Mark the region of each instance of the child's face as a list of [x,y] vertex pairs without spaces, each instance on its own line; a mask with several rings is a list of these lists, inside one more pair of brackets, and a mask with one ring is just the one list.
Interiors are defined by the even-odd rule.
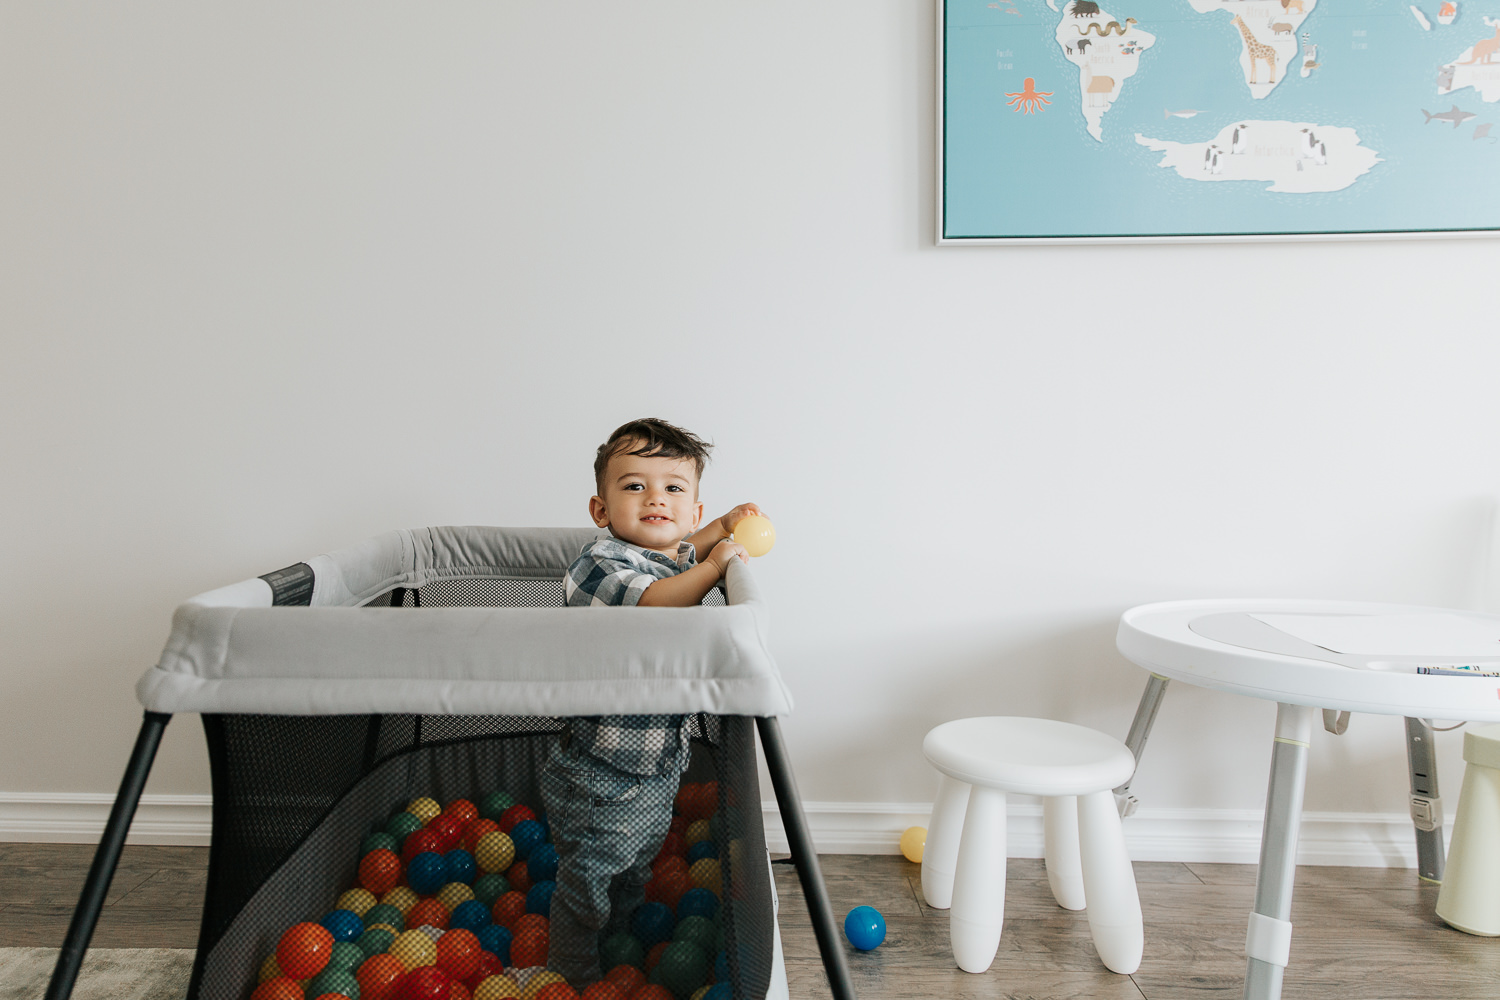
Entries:
[[[621,452],[610,458],[603,477],[602,495],[590,499],[590,514],[597,526],[610,528],[615,535],[625,541],[675,557],[678,543],[697,528],[703,513],[703,504],[697,500],[698,478],[693,460],[628,454]],[[640,446],[633,442],[626,451]]]

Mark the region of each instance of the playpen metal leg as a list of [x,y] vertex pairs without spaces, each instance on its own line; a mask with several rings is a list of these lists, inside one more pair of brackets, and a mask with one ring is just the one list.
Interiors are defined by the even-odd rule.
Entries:
[[855,1000],[856,995],[851,982],[840,936],[836,926],[814,846],[808,829],[788,756],[775,717],[759,717],[757,724],[766,763],[788,838],[791,856],[798,873],[833,996],[837,1000]]
[[1422,719],[1406,718],[1407,750],[1410,774],[1410,811],[1415,829],[1419,875],[1422,880],[1441,883],[1446,862],[1442,832],[1443,810],[1439,789],[1432,727]]
[[[1128,733],[1125,743],[1132,753],[1138,765],[1168,684],[1168,678],[1152,673],[1149,678]],[[1129,789],[1133,776],[1113,790],[1117,808],[1122,818],[1133,814],[1138,806],[1137,800],[1129,794]]]
[[146,712],[118,792],[71,921],[45,996],[46,1000],[66,1000],[70,995],[100,913],[145,783],[171,714]]

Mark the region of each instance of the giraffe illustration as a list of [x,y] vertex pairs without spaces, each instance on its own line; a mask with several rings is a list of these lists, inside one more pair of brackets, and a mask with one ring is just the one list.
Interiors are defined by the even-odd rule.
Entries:
[[1250,59],[1250,84],[1256,84],[1256,60],[1263,60],[1268,64],[1270,79],[1267,83],[1275,83],[1276,55],[1274,48],[1257,40],[1243,20],[1237,15],[1232,19],[1232,24],[1237,27],[1244,39]]

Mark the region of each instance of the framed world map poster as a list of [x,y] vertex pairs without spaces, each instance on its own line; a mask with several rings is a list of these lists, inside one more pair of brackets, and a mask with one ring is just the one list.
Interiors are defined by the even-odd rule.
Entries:
[[1500,231],[1500,0],[1028,0],[938,0],[938,242],[947,243],[1497,235]]

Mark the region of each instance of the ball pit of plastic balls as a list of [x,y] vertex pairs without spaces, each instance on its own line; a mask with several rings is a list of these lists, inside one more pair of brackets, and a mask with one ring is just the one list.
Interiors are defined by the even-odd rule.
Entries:
[[600,958],[606,978],[579,991],[545,968],[558,857],[545,816],[502,791],[442,804],[430,797],[418,797],[361,839],[355,881],[322,913],[288,927],[261,965],[251,1000],[730,1000],[729,963],[719,922],[724,889],[721,844],[735,850],[715,782],[683,783],[675,799],[670,830],[653,864],[645,901],[631,917],[629,932],[616,934],[602,944]]

